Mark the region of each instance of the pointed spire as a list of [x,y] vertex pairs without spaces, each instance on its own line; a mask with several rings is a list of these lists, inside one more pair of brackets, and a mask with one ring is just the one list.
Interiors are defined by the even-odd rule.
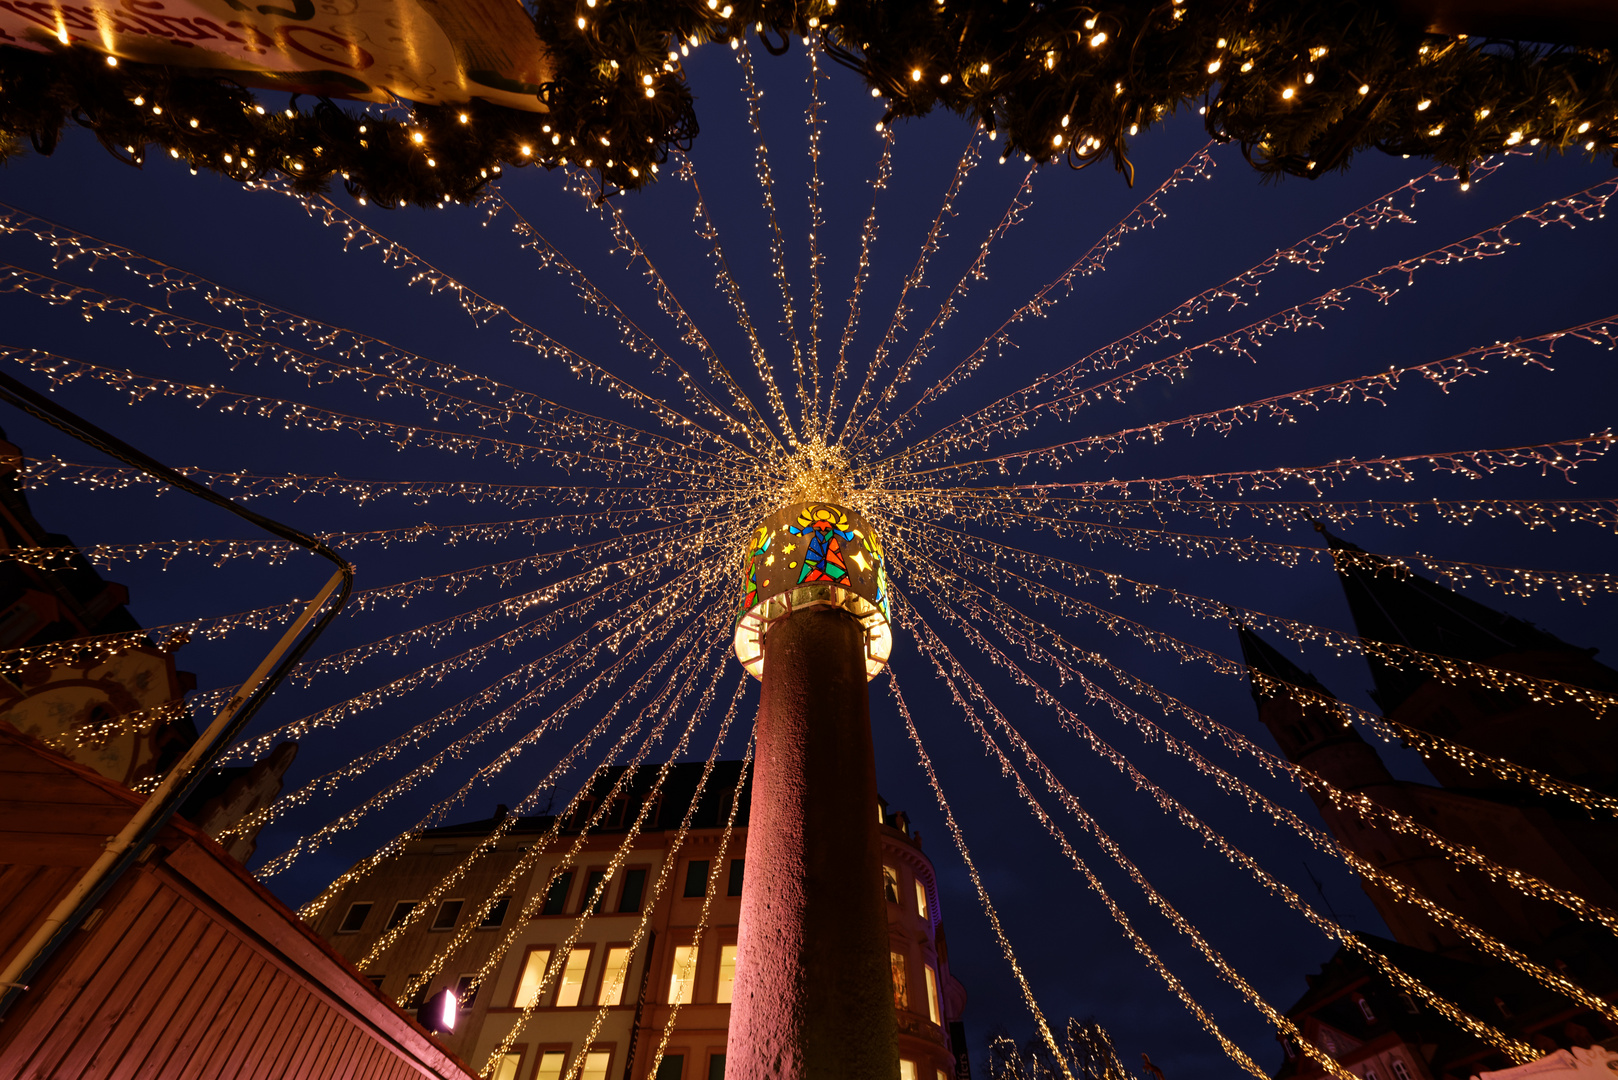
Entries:
[[1327,696],[1333,696],[1311,673],[1306,672],[1243,624],[1238,622],[1237,628],[1244,661],[1250,673],[1250,689],[1256,703],[1261,703],[1273,695],[1261,695],[1257,682],[1251,678],[1253,672],[1280,681],[1318,691]]
[[[1528,623],[1488,607],[1422,577],[1397,562],[1375,555],[1329,533],[1318,521],[1314,526],[1327,541],[1360,637],[1405,646],[1428,653],[1481,662],[1505,653],[1528,651],[1583,651]],[[1418,668],[1393,665],[1368,656],[1376,687],[1370,693],[1384,714],[1390,714],[1430,677]]]

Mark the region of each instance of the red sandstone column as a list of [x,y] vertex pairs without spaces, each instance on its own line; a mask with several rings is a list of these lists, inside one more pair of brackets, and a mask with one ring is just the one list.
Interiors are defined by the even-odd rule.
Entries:
[[801,610],[771,627],[766,642],[738,942],[738,961],[727,1043],[726,1080],[897,1080],[898,1046],[888,955],[887,915],[882,893],[877,797],[861,625],[836,609]]

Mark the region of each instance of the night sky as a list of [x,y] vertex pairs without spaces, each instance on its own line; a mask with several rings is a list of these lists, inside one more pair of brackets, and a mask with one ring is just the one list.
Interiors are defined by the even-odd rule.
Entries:
[[[157,157],[141,172],[116,163],[85,131],[72,131],[52,158],[19,158],[0,172],[0,201],[302,312],[618,419],[650,421],[455,308],[308,218],[290,198],[240,188]],[[1314,327],[1272,338],[1256,357],[1201,355],[1187,374],[993,444],[996,452],[1165,420],[1611,316],[1615,305],[1614,222],[1603,219],[1574,229],[1518,223],[1505,235],[1520,244],[1490,258],[1423,269],[1385,305],[1360,292]],[[903,631],[892,660],[996,906],[1046,1015],[1102,1020],[1128,1064],[1146,1050],[1170,1077],[1233,1075],[1235,1068],[1143,962],[985,754]],[[1044,319],[1020,324],[1011,349],[923,414],[922,433],[1111,341],[1425,171],[1423,163],[1363,154],[1346,174],[1267,185],[1227,146],[1208,177],[1165,194],[1157,227],[1133,234]],[[1534,444],[1586,435],[1611,426],[1618,378],[1604,349],[1568,341],[1551,370],[1504,361],[1443,391],[1413,378],[1378,403],[1331,404],[1219,433],[1172,433],[1113,457],[1091,452],[1046,478],[1077,480],[1322,464],[1339,458]],[[1276,1007],[1287,1008],[1334,946],[1160,810],[922,606],[1014,723],[1150,879]],[[259,472],[524,483],[567,482],[556,470],[306,429],[155,395],[138,404],[84,380],[59,390],[67,405],[168,463]],[[1108,168],[1040,170],[1024,220],[993,246],[989,268],[901,398],[906,404],[1071,263],[1207,140],[1198,116],[1182,114],[1135,140],[1136,188]],[[1520,155],[1464,193],[1453,180],[1422,182],[1411,223],[1357,231],[1314,272],[1284,266],[1247,305],[1182,326],[1180,346],[1192,345],[1612,177],[1610,165]],[[476,209],[380,211],[337,203],[635,385],[676,394],[557,278]],[[4,345],[401,421],[427,422],[419,405],[284,373],[273,364],[230,366],[218,350],[19,295],[0,296]],[[966,1019],[980,1076],[990,1035],[1030,1036],[1031,1022],[880,678],[871,688],[879,783],[891,805],[908,811],[939,871],[953,971],[970,993]],[[790,383],[738,68],[729,49],[705,46],[687,64],[703,129],[693,152],[703,192],[781,379]],[[1355,931],[1386,932],[1354,878],[1068,688],[1058,691],[1102,737],[1279,877]],[[1065,541],[1024,528],[1006,542],[1289,618],[1353,630],[1330,567]],[[954,116],[901,124],[853,360],[858,374],[876,347],[971,130]],[[835,355],[881,140],[874,127],[883,109],[850,73],[827,65],[823,358]],[[112,567],[146,626],[309,596],[326,572],[313,558],[224,563],[185,556]],[[1612,534],[1593,525],[1446,524],[1428,512],[1413,527],[1362,524],[1337,531],[1370,550],[1520,567],[1610,571]],[[691,225],[691,195],[666,167],[663,182],[618,200],[638,236],[732,370],[756,392],[743,341]],[[530,220],[685,364],[700,366],[612,245],[600,218],[555,175],[529,168],[506,176],[502,189]],[[182,496],[49,485],[31,494],[37,517],[81,545],[248,535],[237,521]],[[805,60],[801,45],[785,58],[758,57],[765,124],[799,317],[807,310]],[[1066,816],[1067,835],[1198,1000],[1267,1068],[1281,1057],[1268,1028]],[[536,643],[304,738],[288,788],[387,739],[540,653]],[[267,884],[294,906],[451,792],[522,730],[522,720]],[[1152,651],[1089,620],[1051,618],[1064,634],[1268,745],[1244,681]],[[987,142],[896,350],[903,357],[1023,181],[1023,163],[998,164]],[[1588,498],[1613,494],[1613,464],[1598,460],[1564,478],[1525,467],[1474,480],[1418,468],[1411,482],[1348,481],[1327,498]],[[506,520],[547,512],[484,503],[260,499],[254,507],[311,532]],[[263,732],[510,628],[502,620],[279,693],[255,724]],[[519,537],[496,543],[369,545],[353,551],[361,588],[517,557],[540,542]],[[530,575],[342,619],[318,648],[333,651],[469,609],[542,580]],[[1581,602],[1474,587],[1468,594],[1611,656],[1613,597]],[[261,860],[385,787],[454,737],[447,732],[278,822],[259,839]],[[609,697],[603,696],[452,815],[467,820],[519,802]],[[1075,594],[1226,655],[1239,655],[1233,630],[1166,604],[1090,589]],[[273,637],[247,630],[180,650],[203,690],[239,681]],[[1270,638],[1343,698],[1371,709],[1364,662]],[[1169,718],[1165,725],[1312,822],[1309,800]],[[29,456],[87,461],[90,452],[17,414],[0,422]],[[160,306],[161,296],[111,266],[63,269],[61,277]],[[1228,534],[1317,546],[1315,532],[1240,519]],[[3,261],[50,273],[48,253],[30,238],[0,239]],[[229,326],[229,316],[182,297],[174,311]],[[1428,779],[1412,753],[1386,751],[1399,775]],[[1310,488],[1294,483],[1260,498],[1311,498]],[[1212,533],[1211,523],[1176,517],[1166,528]],[[943,533],[933,558],[953,557]]]

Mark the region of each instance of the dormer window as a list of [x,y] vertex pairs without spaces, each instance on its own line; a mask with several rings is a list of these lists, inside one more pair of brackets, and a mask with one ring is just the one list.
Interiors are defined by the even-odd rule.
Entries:
[[1362,996],[1357,996],[1356,1001],[1360,1011],[1365,1019],[1368,1023],[1376,1023],[1376,1018],[1372,1009],[1368,1001]]

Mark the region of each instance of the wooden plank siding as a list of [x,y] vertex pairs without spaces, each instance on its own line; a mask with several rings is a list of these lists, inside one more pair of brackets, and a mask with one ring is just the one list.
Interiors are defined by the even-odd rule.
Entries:
[[[178,819],[102,899],[91,927],[75,931],[0,1023],[0,1077],[22,1080],[472,1080],[471,1071],[387,999],[212,841]],[[0,959],[13,955],[139,805],[141,798],[0,723],[0,930]]]

